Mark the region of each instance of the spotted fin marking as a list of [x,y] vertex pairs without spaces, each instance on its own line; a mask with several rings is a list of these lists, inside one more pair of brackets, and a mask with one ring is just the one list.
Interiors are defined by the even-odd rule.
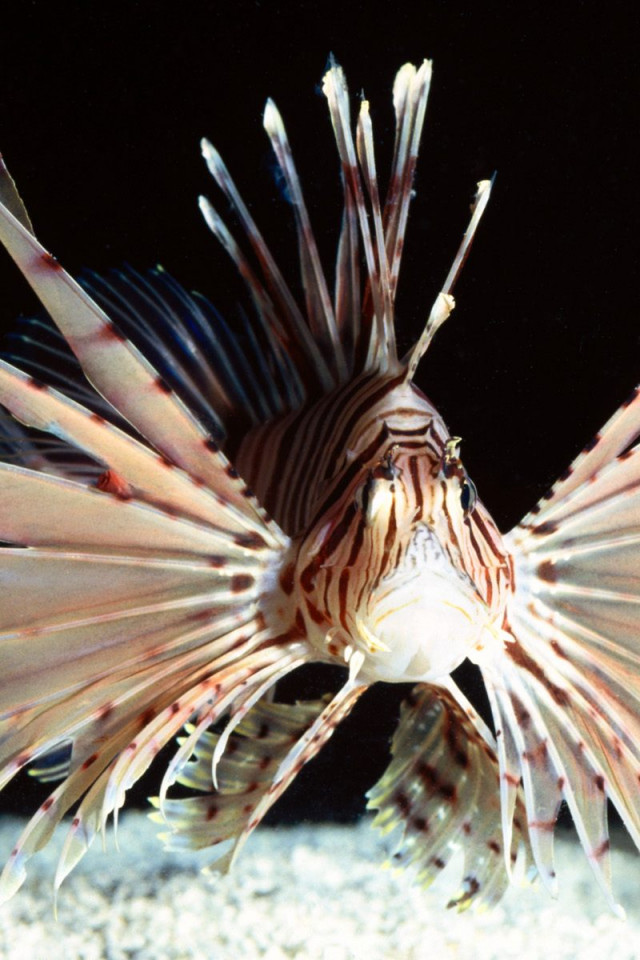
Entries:
[[[306,658],[301,642],[278,629],[277,643],[259,610],[259,600],[289,541],[266,515],[211,440],[175,396],[160,386],[156,372],[119,334],[99,310],[7,210],[0,208],[4,239],[106,396],[157,449],[150,449],[88,409],[37,383],[5,362],[0,373],[4,402],[25,424],[48,431],[106,465],[108,481],[94,486],[9,463],[0,464],[0,539],[16,546],[0,550],[0,581],[11,589],[12,601],[3,606],[0,625],[5,672],[0,693],[0,763],[3,784],[30,763],[71,742],[73,753],[64,779],[31,819],[11,855],[0,879],[0,898],[11,896],[24,880],[26,860],[46,843],[71,804],[81,800],[57,878],[61,880],[160,749],[194,713],[209,724],[234,701],[239,706]],[[15,605],[29,593],[31,599],[20,614]],[[23,655],[25,641],[33,655],[26,661]],[[33,583],[39,584],[37,603],[33,602]],[[25,624],[24,609],[34,611]]]
[[472,904],[488,907],[496,903],[505,892],[520,848],[529,849],[522,797],[518,798],[514,829],[506,857],[503,848],[499,792],[499,772],[495,740],[480,718],[452,682],[450,690],[424,685],[417,686],[402,707],[400,721],[392,742],[392,761],[380,780],[368,793],[368,807],[378,811],[373,823],[385,836],[399,827],[401,832],[390,864],[416,868],[418,881],[428,887],[460,848],[464,855],[462,887],[448,904],[460,910]]
[[[200,713],[206,727],[234,701],[236,709],[305,660],[303,644],[282,634],[274,641],[257,606],[265,580],[287,540],[273,524],[260,523],[255,514],[242,518],[235,506],[213,496],[176,467],[161,499],[169,506],[171,485],[175,483],[175,511],[169,514],[159,506],[5,463],[0,466],[0,539],[27,547],[0,550],[0,579],[12,597],[0,614],[4,675],[0,698],[0,762],[4,783],[29,762],[45,757],[62,744],[72,743],[70,766],[60,771],[66,778],[40,807],[19,839],[0,879],[0,898],[10,897],[24,880],[26,860],[49,841],[54,829],[72,804],[81,799],[56,876],[58,885],[123,801],[126,791],[191,715]],[[36,389],[29,379],[3,365],[6,402],[27,422],[64,432],[85,450],[96,453],[100,431],[109,458],[155,500],[167,466],[151,451],[53,391]],[[191,519],[197,502],[214,513]],[[33,604],[33,583],[39,585],[38,604]],[[29,643],[31,658],[23,658],[25,642]],[[226,475],[242,491],[242,480]]]
[[306,763],[313,759],[332,735],[341,722],[348,716],[357,701],[367,688],[365,684],[360,684],[352,674],[344,685],[288,750],[281,762],[268,788],[258,802],[252,815],[246,824],[234,847],[232,863],[238,855],[249,836],[262,820],[266,813],[286,790]]
[[[181,769],[185,753],[190,754],[210,725],[214,724],[229,711],[232,704],[234,710],[241,709],[243,700],[251,695],[256,686],[262,691],[301,663],[296,651],[276,650],[253,651],[239,666],[235,664],[219,670],[214,686],[207,680],[192,687],[190,702],[183,707],[172,704],[159,713],[136,738],[133,750],[130,745],[119,753],[95,783],[79,807],[64,844],[56,874],[55,884],[57,889],[88,849],[97,833],[103,831],[109,813],[116,813],[123,804],[126,790],[142,776],[162,746],[172,739],[195,710],[196,724],[190,730],[188,750],[184,750],[185,743],[180,744],[164,778],[163,790],[175,771]],[[161,793],[160,802],[161,811],[167,802]]]
[[[220,742],[220,735],[210,732],[203,733],[175,776],[175,782],[198,793],[185,799],[151,798],[156,811],[149,816],[170,829],[160,836],[169,850],[212,848],[213,859],[207,870],[225,873],[229,868],[237,846],[249,821],[254,819],[256,807],[268,791],[280,764],[290,748],[309,727],[326,706],[326,700],[310,701],[292,705],[269,702],[263,699],[252,708],[236,727],[217,766],[218,790],[214,787],[212,774],[216,752]],[[193,734],[195,727],[188,725],[187,734]]]
[[205,484],[248,519],[253,517],[260,528],[265,526],[265,514],[254,500],[246,495],[246,488],[229,477],[229,465],[209,435],[173,392],[167,388],[157,372],[132,344],[125,340],[108,317],[9,211],[0,205],[0,238],[80,361],[85,374],[95,387],[169,462],[185,470],[198,482]]
[[22,545],[76,548],[91,545],[97,553],[120,550],[126,553],[194,554],[202,556],[218,556],[227,546],[233,554],[240,554],[243,545],[233,542],[232,534],[174,517],[163,511],[140,502],[103,493],[99,490],[76,482],[7,464],[0,464],[0,540]]
[[607,798],[613,802],[636,844],[640,848],[640,813],[636,802],[640,777],[640,684],[638,677],[640,622],[640,586],[638,560],[640,537],[640,446],[630,447],[640,432],[640,403],[637,390],[577,459],[551,492],[505,539],[514,561],[515,592],[508,601],[507,620],[512,639],[505,643],[501,657],[495,651],[480,663],[492,702],[496,725],[501,731],[501,763],[510,776],[522,776],[533,850],[540,874],[552,891],[555,887],[551,840],[559,803],[566,799],[592,868],[612,907],[618,911],[611,894]]
[[[48,706],[44,714],[41,708],[21,713],[17,730],[9,728],[14,740],[23,731],[35,755],[50,752],[53,743],[73,739],[73,763],[65,780],[47,799],[31,819],[12,852],[0,879],[0,900],[9,898],[24,880],[26,860],[46,844],[69,806],[83,797],[65,843],[56,880],[57,886],[88,848],[96,833],[104,829],[108,816],[119,809],[130,786],[143,774],[157,754],[195,712],[200,730],[214,722],[229,709],[232,702],[240,704],[257,686],[264,690],[270,676],[273,681],[302,663],[300,647],[279,645],[269,648],[267,635],[256,622],[240,623],[233,631],[228,616],[189,633],[185,624],[168,636],[164,658],[141,667],[133,678],[130,668],[82,685],[75,695]],[[28,760],[22,753],[11,765],[14,772]],[[152,638],[160,643],[164,638],[160,631]]]
[[[68,808],[84,795],[73,829],[84,845],[123,802],[124,794],[161,748],[194,713],[204,709],[207,724],[215,720],[215,712],[243,699],[299,664],[304,655],[300,642],[280,636],[275,644],[258,608],[264,577],[280,554],[270,545],[266,527],[260,540],[249,530],[243,535],[176,518],[144,503],[126,501],[83,485],[17,467],[3,466],[0,487],[0,537],[29,549],[5,547],[0,553],[0,581],[11,599],[0,612],[0,635],[3,653],[3,682],[0,692],[0,766],[3,785],[25,766],[65,743],[72,743],[72,759],[65,779],[36,812],[16,846],[0,879],[0,898],[11,896],[24,880],[26,859],[45,844]],[[75,842],[67,863],[75,862],[80,848]],[[34,604],[33,583],[38,583],[38,602]],[[24,659],[24,643],[29,643],[30,658]]]
[[48,432],[88,455],[107,469],[114,470],[135,490],[138,497],[178,515],[229,531],[246,532],[249,525],[245,513],[226,501],[218,494],[195,482],[190,476],[99,416],[53,389],[36,382],[21,371],[0,359],[0,401],[23,425]]

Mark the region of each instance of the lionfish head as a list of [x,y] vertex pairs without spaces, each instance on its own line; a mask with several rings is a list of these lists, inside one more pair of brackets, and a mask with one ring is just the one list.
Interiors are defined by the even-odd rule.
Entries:
[[300,548],[298,565],[303,607],[310,613],[308,627],[317,642],[331,657],[350,658],[352,651],[359,651],[358,675],[370,681],[425,681],[441,678],[456,668],[474,647],[480,647],[501,613],[488,604],[467,550],[468,518],[477,506],[475,489],[458,456],[459,437],[446,440],[440,452],[434,453],[432,438],[426,438],[432,420],[425,420],[424,437],[388,438],[383,453],[359,471],[338,501],[322,514]]

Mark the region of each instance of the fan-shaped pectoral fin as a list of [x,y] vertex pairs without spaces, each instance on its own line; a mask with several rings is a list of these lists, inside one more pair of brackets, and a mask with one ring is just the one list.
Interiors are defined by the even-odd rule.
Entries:
[[193,748],[174,781],[198,792],[187,799],[155,798],[151,801],[159,810],[151,816],[171,829],[162,837],[171,849],[217,847],[210,868],[214,872],[227,872],[249,835],[307,762],[318,752],[350,710],[364,690],[364,686],[348,683],[334,698],[285,704],[271,701],[266,696],[252,707],[230,735],[219,758],[219,744],[225,736],[207,731],[196,737],[194,727],[187,731],[195,739]]
[[504,852],[500,797],[500,776],[496,743],[491,732],[451,680],[445,687],[418,684],[402,708],[400,722],[392,742],[392,760],[384,775],[368,794],[369,807],[378,810],[374,823],[385,834],[399,827],[401,831],[391,862],[417,868],[417,879],[427,887],[439,875],[456,851],[462,849],[464,856],[462,887],[448,904],[462,910],[471,904],[491,905],[500,899],[508,885],[511,869],[521,845],[528,847],[527,831],[520,797],[516,797],[517,807],[508,851]]
[[640,593],[638,582],[640,531],[640,445],[635,445],[640,427],[638,390],[613,416],[534,510],[504,538],[512,554],[516,588],[507,605],[508,626],[514,639],[479,662],[492,703],[495,722],[512,757],[513,772],[522,776],[533,849],[540,874],[552,889],[554,884],[551,844],[558,805],[563,798],[569,805],[582,846],[611,906],[619,913],[611,894],[607,799],[613,802],[635,842],[640,848],[640,808],[637,801],[640,772],[639,669]]

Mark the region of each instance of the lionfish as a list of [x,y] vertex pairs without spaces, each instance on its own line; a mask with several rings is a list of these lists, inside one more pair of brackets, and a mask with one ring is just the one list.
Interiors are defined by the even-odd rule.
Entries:
[[[595,875],[611,905],[607,801],[611,799],[636,844],[640,846],[639,583],[640,399],[636,390],[522,522],[503,537],[478,497],[460,458],[460,442],[412,380],[419,361],[454,306],[452,291],[490,193],[490,182],[481,181],[459,252],[413,348],[398,356],[393,308],[432,67],[402,66],[394,83],[395,144],[386,199],[379,192],[369,104],[361,100],[354,136],[344,72],[332,63],[323,84],[338,150],[344,199],[333,291],[325,277],[283,121],[272,100],[266,103],[264,122],[295,219],[304,303],[297,302],[218,152],[204,140],[203,156],[245,239],[240,245],[208,200],[199,200],[204,218],[243,278],[255,311],[231,324],[159,269],[143,275],[127,269],[107,279],[91,274],[78,284],[39,243],[13,181],[2,169],[1,238],[54,322],[32,321],[21,368],[0,360],[3,461],[0,465],[1,690],[0,785],[27,765],[40,780],[60,782],[29,821],[1,876],[1,896],[11,896],[24,880],[26,863],[74,808],[54,881],[57,889],[164,745],[179,736],[153,806],[172,848],[211,848],[211,870],[226,871],[255,826],[372,684],[412,683],[392,744],[390,766],[367,796],[381,830],[397,832],[396,862],[408,864],[425,885],[461,850],[462,879],[449,905],[494,904],[504,892],[519,858],[554,892],[553,837],[560,804],[566,802]],[[277,700],[277,681],[312,661],[344,667],[344,685],[334,696],[291,703]],[[493,733],[450,676],[466,658],[480,669],[493,715]]]

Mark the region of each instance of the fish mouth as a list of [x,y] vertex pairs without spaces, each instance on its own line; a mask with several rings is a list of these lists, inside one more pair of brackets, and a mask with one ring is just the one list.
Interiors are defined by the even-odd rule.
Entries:
[[395,682],[432,681],[448,675],[461,663],[478,643],[489,624],[489,611],[470,578],[455,567],[433,531],[429,527],[417,531],[407,552],[405,561],[369,597],[366,615],[356,618],[359,646],[365,656],[362,671],[375,679]]

